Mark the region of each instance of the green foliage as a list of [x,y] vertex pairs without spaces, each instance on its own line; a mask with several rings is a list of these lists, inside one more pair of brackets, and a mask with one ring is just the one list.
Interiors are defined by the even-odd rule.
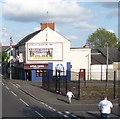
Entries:
[[88,43],[93,47],[95,48],[98,47],[106,47],[107,43],[108,45],[108,47],[118,47],[118,39],[115,34],[116,33],[113,33],[104,29],[105,28],[100,28],[98,29],[88,37],[87,42]]
[[2,65],[6,65],[9,61],[10,58],[5,51],[2,51]]

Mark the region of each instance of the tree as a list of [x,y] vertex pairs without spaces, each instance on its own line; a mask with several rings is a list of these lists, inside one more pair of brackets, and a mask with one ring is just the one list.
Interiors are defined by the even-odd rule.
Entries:
[[10,56],[9,57],[5,51],[2,51],[2,65],[4,66],[9,62]]
[[89,44],[91,44],[89,45],[95,48],[98,47],[106,47],[107,43],[108,45],[108,47],[118,47],[118,39],[115,34],[116,33],[113,33],[109,31],[107,31],[107,30],[103,28],[100,28],[98,29],[88,37],[87,42]]

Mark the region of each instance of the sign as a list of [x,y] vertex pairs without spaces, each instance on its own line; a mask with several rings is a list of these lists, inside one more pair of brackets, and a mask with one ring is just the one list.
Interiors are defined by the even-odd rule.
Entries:
[[55,43],[51,42],[52,43],[48,42],[46,43],[27,43],[27,60],[30,61],[42,61],[40,60],[44,61],[48,61],[57,60],[62,61],[63,59],[63,44],[64,43],[60,42]]
[[48,69],[48,64],[24,64],[24,69]]

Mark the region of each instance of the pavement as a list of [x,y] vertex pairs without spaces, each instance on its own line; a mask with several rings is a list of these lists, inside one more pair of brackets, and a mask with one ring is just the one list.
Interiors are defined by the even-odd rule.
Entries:
[[[17,80],[13,79],[9,80],[10,79],[5,79],[6,81],[10,81],[12,84],[25,93],[30,96],[34,98],[34,99],[49,105],[53,105],[53,104],[58,106],[58,107],[62,106],[61,107],[62,110],[63,106],[67,108],[66,109],[70,108],[70,106],[74,108],[78,107],[78,109],[80,109],[79,107],[83,106],[81,105],[85,105],[87,106],[92,105],[93,107],[97,107],[97,105],[99,101],[93,100],[80,100],[82,99],[78,100],[74,99],[72,100],[72,104],[68,104],[68,100],[67,97],[56,93],[51,92],[46,90],[41,87],[42,86],[41,82],[35,82],[29,81]],[[91,112],[88,112],[89,114],[91,113],[91,115],[93,110],[94,112],[95,113],[99,113],[99,111],[98,110],[94,111],[96,109],[92,109],[91,107]],[[118,106],[118,104],[117,100],[113,100],[115,101],[112,101],[115,106]],[[81,109],[82,112],[85,109]],[[120,116],[120,115],[116,115],[119,116]]]

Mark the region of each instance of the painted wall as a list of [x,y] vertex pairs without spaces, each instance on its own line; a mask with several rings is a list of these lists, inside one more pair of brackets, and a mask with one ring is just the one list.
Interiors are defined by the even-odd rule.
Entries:
[[[91,68],[90,73],[91,71],[90,76],[93,81],[94,80],[106,80],[106,65],[91,65]],[[113,65],[111,64],[112,65],[108,65],[108,80],[114,80],[114,74]]]
[[[45,45],[48,43],[46,42],[50,43],[62,43],[63,45],[61,55],[62,53],[62,60],[60,61],[70,62],[70,41],[69,41],[65,38],[55,31],[51,30],[53,29],[48,28],[44,29],[44,30],[40,32],[35,36],[27,42],[26,43],[26,51],[28,51],[27,47],[27,43],[44,43]],[[47,63],[51,61],[44,60],[40,61],[42,60],[34,61],[28,61],[27,58],[27,53],[29,52],[26,52],[26,63],[35,63],[33,62],[38,63]],[[58,47],[55,47],[57,51],[58,49],[59,51]],[[51,62],[55,62],[58,60],[55,60]],[[47,38],[47,42],[46,41],[46,37]],[[59,58],[59,53],[58,56]],[[47,36],[46,35],[47,33]]]
[[70,56],[72,68],[71,69],[72,72],[71,72],[73,76],[72,79],[73,80],[78,80],[79,75],[78,74],[78,73],[75,74],[75,72],[78,72],[81,70],[79,69],[85,69],[86,73],[86,80],[89,80],[90,79],[89,75],[90,71],[88,70],[90,70],[91,58],[91,49],[89,48],[74,48],[76,49],[72,48],[70,50]]

